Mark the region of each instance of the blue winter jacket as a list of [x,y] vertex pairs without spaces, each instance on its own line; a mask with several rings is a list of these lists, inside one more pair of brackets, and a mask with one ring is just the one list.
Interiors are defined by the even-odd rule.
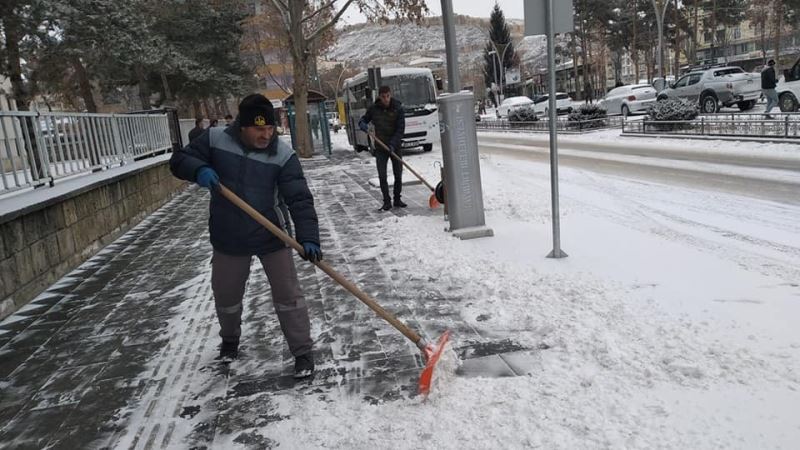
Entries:
[[[250,149],[240,140],[240,126],[236,122],[227,128],[219,127],[210,128],[180,151],[173,154],[170,161],[171,172],[177,177],[195,183],[197,170],[207,165],[216,171],[222,183],[272,222],[292,234],[289,212],[296,228],[295,237],[297,241],[320,244],[318,221],[312,196],[305,179],[300,162],[292,147],[274,136],[267,149]],[[215,250],[225,254],[246,256],[266,254],[286,247],[281,240],[213,189],[211,195],[209,226],[211,243]]]

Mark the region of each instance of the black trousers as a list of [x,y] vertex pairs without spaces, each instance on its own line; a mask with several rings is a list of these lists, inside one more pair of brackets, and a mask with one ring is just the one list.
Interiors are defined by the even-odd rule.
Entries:
[[[381,190],[384,202],[390,202],[392,198],[390,198],[387,177],[387,161],[391,160],[394,179],[393,194],[395,200],[401,200],[402,182],[402,172],[403,166],[401,162],[396,160],[390,156],[388,152],[381,148],[376,148],[376,161]],[[402,157],[402,150],[399,149],[394,152],[400,157]]]

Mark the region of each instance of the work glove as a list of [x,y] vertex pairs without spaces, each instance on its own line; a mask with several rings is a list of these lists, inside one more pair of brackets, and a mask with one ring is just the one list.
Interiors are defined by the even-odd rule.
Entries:
[[323,259],[322,252],[320,247],[318,244],[311,242],[305,242],[302,244],[304,252],[304,259],[305,259],[311,262],[318,262]]
[[358,125],[361,130],[366,133],[368,132],[369,128],[367,123],[363,121],[359,121],[359,123]]
[[205,188],[211,189],[219,184],[219,177],[212,167],[204,166],[197,170],[196,179],[197,184]]

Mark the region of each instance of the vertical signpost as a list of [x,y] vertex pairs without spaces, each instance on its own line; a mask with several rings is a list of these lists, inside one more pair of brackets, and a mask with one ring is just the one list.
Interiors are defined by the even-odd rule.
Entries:
[[551,195],[553,239],[553,249],[547,256],[551,258],[563,258],[569,256],[561,249],[558,177],[557,126],[555,47],[555,33],[573,32],[573,0],[524,0],[525,35],[538,35],[545,34],[547,38],[548,70],[548,85],[550,152],[551,176]]

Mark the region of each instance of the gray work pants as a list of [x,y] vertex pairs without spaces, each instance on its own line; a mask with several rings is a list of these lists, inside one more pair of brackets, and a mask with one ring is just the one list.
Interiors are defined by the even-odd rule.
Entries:
[[[308,310],[299,283],[291,249],[287,248],[267,254],[258,256],[270,283],[274,307],[282,330],[291,352],[295,357],[310,352],[313,344],[310,335],[310,324]],[[218,319],[221,328],[220,335],[225,342],[238,342],[241,332],[242,301],[246,284],[250,271],[251,257],[226,255],[215,250],[212,259],[212,287]]]
[[762,91],[767,100],[767,104],[765,109],[765,113],[771,113],[772,108],[779,105],[779,100],[776,89],[763,89]]

